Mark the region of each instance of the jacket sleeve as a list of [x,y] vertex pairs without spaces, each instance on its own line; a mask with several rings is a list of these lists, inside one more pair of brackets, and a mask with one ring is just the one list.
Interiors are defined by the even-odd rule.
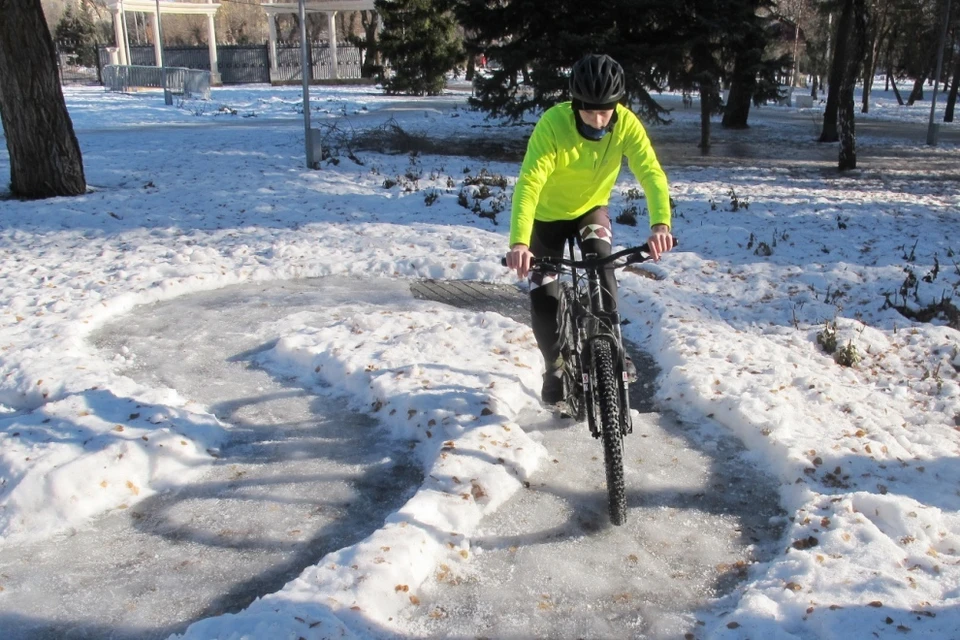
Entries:
[[627,125],[625,129],[624,152],[631,170],[643,189],[647,200],[650,226],[661,224],[671,225],[671,213],[668,181],[643,126],[633,113],[625,109],[627,114],[624,118]]
[[542,117],[535,127],[528,143],[525,155],[513,193],[511,215],[510,246],[519,243],[529,246],[535,215],[541,192],[548,178],[557,166],[557,147],[556,136],[549,122]]

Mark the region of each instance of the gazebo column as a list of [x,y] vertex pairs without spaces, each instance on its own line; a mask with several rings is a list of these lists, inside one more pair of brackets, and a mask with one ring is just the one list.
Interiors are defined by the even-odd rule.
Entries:
[[338,79],[339,76],[337,48],[336,27],[335,19],[337,11],[326,12],[328,24],[328,38],[330,58],[332,67],[331,79]]
[[[208,37],[208,42],[210,65],[210,85],[222,85],[221,78],[218,68],[217,43],[215,29],[214,14],[207,13]],[[212,3],[212,0],[207,0],[208,4]]]
[[126,47],[126,42],[124,30],[124,24],[125,14],[119,4],[113,9],[114,29],[114,33],[118,51],[118,61],[120,65],[129,65]]
[[153,14],[153,34],[155,57],[155,62],[157,67],[163,67],[162,58],[162,46],[160,36],[160,17],[159,13],[155,11]]
[[276,16],[273,12],[267,12],[268,22],[268,30],[269,34],[268,43],[268,54],[270,66],[269,75],[271,83],[276,83],[281,80],[279,72],[277,56],[277,39]]

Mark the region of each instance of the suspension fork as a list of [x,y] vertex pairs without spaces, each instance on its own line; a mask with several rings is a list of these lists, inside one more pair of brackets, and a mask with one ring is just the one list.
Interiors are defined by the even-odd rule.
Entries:
[[[588,349],[592,346],[593,338],[608,332],[613,338],[611,344],[620,380],[619,393],[621,408],[621,430],[624,435],[632,433],[632,419],[630,415],[629,383],[626,367],[626,353],[622,337],[619,312],[615,310],[608,311],[604,307],[603,288],[599,269],[587,269],[587,276],[591,310],[595,325],[592,331],[587,332],[593,334],[585,343]],[[584,258],[589,259],[595,258],[597,254],[587,254]],[[596,425],[591,423],[592,432]]]

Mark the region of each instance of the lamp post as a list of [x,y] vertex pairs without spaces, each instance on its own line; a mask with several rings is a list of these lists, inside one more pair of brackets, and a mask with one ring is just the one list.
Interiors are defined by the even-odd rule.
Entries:
[[309,80],[311,70],[310,63],[310,55],[307,38],[305,0],[299,0],[299,11],[301,46],[301,70],[303,89],[303,112],[305,139],[305,148],[306,164],[308,168],[313,169],[318,168],[319,159],[313,139],[313,132],[310,125]]
[[160,16],[160,5],[159,0],[156,0],[156,14],[159,54],[160,58],[161,78],[161,82],[164,94],[164,101],[166,105],[173,105],[172,96],[167,85],[167,76],[163,51],[163,41],[162,22]]
[[947,0],[943,20],[943,24],[939,46],[931,105],[928,128],[927,139],[927,145],[936,146],[938,137],[939,125],[934,122],[938,85],[942,69],[943,51],[945,46],[947,30],[950,16],[951,0]]

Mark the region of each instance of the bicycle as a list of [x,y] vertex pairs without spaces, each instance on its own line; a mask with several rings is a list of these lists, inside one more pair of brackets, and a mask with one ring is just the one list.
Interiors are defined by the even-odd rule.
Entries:
[[647,244],[618,251],[605,258],[598,258],[593,254],[585,254],[581,260],[573,260],[575,243],[572,238],[568,241],[570,258],[534,258],[530,270],[570,276],[559,279],[558,325],[560,336],[560,351],[563,362],[562,376],[565,414],[580,422],[586,419],[592,436],[602,441],[611,521],[615,526],[623,524],[626,517],[626,493],[623,464],[623,437],[632,433],[629,397],[629,380],[618,312],[604,309],[600,273],[607,266],[613,264],[615,269],[643,262],[651,258]]

